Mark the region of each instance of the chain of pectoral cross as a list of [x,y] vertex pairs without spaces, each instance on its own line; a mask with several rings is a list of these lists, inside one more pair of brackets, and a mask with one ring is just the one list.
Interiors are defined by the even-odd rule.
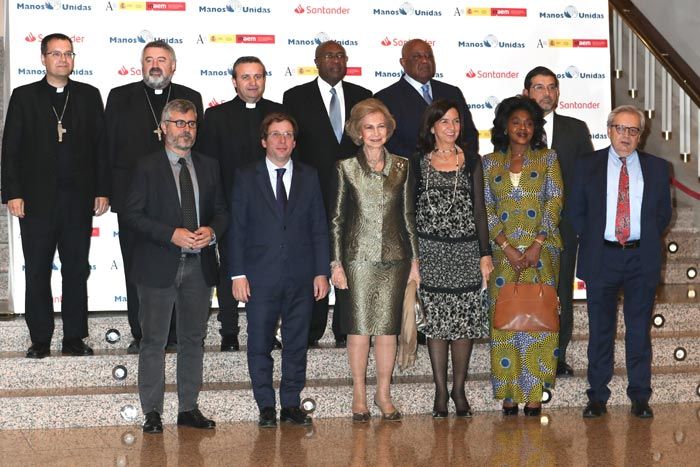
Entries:
[[[156,134],[159,141],[162,141],[162,131],[159,124],[159,121],[156,115],[152,104],[149,97],[146,89],[144,87],[144,92],[146,96],[153,119],[156,126],[152,133]],[[170,94],[172,89],[171,85],[168,90],[168,95],[167,93],[165,105],[169,102]]]
[[63,134],[67,133],[67,130],[63,127],[62,122],[63,118],[65,114],[68,102],[70,95],[70,91],[67,90],[66,97],[62,111],[60,117],[58,114],[54,106],[52,104],[52,109],[55,116],[57,120],[57,134],[59,143],[63,142]]

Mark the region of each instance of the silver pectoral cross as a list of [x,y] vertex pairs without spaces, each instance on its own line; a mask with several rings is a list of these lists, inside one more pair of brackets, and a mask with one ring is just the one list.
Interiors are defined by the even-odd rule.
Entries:
[[63,142],[63,134],[67,133],[67,131],[63,126],[61,121],[59,120],[57,124],[57,128],[58,140],[59,143]]
[[153,133],[157,134],[158,140],[161,141],[162,141],[162,133],[163,133],[159,126],[154,131],[153,129]]

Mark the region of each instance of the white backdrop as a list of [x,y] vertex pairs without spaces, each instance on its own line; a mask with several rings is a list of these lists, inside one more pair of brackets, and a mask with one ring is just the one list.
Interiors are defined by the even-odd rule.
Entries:
[[[205,107],[225,102],[235,95],[230,78],[230,67],[237,56],[256,55],[262,59],[268,71],[266,98],[280,102],[285,89],[311,80],[316,73],[313,61],[315,45],[330,38],[343,43],[349,56],[347,79],[376,92],[397,80],[402,72],[399,63],[401,44],[415,36],[432,43],[437,64],[437,78],[462,88],[480,133],[480,153],[490,153],[490,131],[495,107],[502,98],[521,92],[526,71],[540,64],[549,67],[559,76],[562,95],[558,111],[587,121],[596,148],[608,145],[604,123],[611,104],[608,3],[604,0],[481,0],[470,5],[455,1],[337,0],[255,0],[125,1],[101,0],[9,0],[5,2],[7,58],[5,72],[6,103],[13,88],[42,78],[44,70],[41,66],[39,44],[42,36],[58,31],[73,37],[76,56],[73,79],[98,86],[105,101],[110,88],[140,79],[140,53],[145,43],[156,38],[168,41],[177,52],[177,70],[173,81],[201,91]],[[114,310],[127,309],[116,217],[110,213],[95,219],[90,257],[91,273],[88,285],[90,310]],[[17,313],[24,312],[24,265],[16,218],[10,224],[10,307]],[[52,279],[55,310],[60,310],[61,294],[60,261],[57,255]]]

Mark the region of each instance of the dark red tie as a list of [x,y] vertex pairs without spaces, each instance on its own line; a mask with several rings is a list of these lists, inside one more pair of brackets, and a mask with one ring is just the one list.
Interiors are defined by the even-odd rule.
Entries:
[[619,243],[622,244],[626,243],[630,235],[630,213],[629,190],[629,177],[626,164],[626,157],[624,157],[619,160],[623,163],[620,171],[617,202],[617,206],[615,226],[615,235]]

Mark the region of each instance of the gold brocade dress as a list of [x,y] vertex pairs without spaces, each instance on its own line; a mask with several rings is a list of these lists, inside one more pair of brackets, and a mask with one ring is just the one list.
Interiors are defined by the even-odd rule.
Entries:
[[[510,153],[497,152],[486,155],[483,160],[485,184],[485,200],[490,238],[494,239],[502,231],[511,245],[522,251],[533,243],[535,237],[541,233],[545,235],[538,268],[543,282],[556,287],[559,270],[559,259],[562,243],[558,228],[563,198],[562,179],[556,153],[548,149],[527,151],[523,156],[522,170],[517,185],[510,177]],[[492,329],[490,342],[492,387],[495,399],[507,399],[520,403],[541,401],[543,389],[554,387],[558,353],[558,332],[515,332]],[[491,299],[491,313],[493,313],[500,289],[506,283],[515,281],[516,274],[500,247],[494,245],[493,252],[494,269],[489,280],[489,292]],[[521,273],[521,282],[537,282],[536,270],[528,268]]]
[[371,171],[362,150],[356,157],[336,162],[336,195],[330,223],[331,249],[331,259],[343,264],[349,288],[345,291],[336,290],[337,299],[347,305],[342,307],[343,315],[340,319],[341,333],[353,335],[396,335],[400,334],[403,297],[411,266],[411,260],[418,258],[418,247],[415,223],[412,173],[407,159],[389,153],[384,150],[385,164],[382,172]]

